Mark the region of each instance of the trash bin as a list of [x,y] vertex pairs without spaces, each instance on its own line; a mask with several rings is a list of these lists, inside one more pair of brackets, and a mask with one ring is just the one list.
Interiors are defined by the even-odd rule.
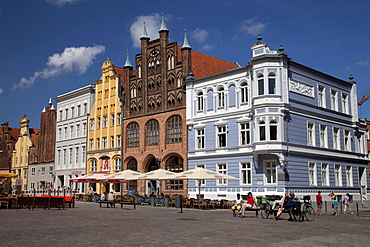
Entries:
[[182,208],[182,197],[183,196],[180,195],[176,196],[176,200],[175,205],[176,208]]
[[99,195],[96,193],[94,193],[94,203],[97,203],[99,200]]

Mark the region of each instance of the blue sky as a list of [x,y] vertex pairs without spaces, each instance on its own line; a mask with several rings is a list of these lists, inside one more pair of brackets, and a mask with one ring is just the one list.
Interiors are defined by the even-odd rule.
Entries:
[[[237,62],[243,66],[247,64],[251,55],[250,48],[259,33],[271,49],[276,50],[282,44],[288,56],[297,62],[346,81],[351,73],[357,82],[358,100],[370,90],[370,1],[364,0],[351,1],[339,0],[332,1],[318,0],[287,0],[283,1],[261,0],[237,0],[167,1],[81,0],[0,0],[0,123],[8,122],[11,127],[18,128],[20,119],[25,113],[30,120],[31,128],[39,128],[41,110],[47,106],[50,97],[56,107],[55,96],[92,83],[100,78],[102,63],[109,57],[115,66],[124,66],[127,49],[133,62],[134,55],[140,52],[138,44],[142,31],[142,22],[146,22],[147,30],[151,39],[157,38],[160,25],[160,19],[163,11],[171,41],[177,41],[182,46],[185,28],[191,46],[194,50],[232,62]],[[360,117],[370,119],[370,100],[359,108]]]

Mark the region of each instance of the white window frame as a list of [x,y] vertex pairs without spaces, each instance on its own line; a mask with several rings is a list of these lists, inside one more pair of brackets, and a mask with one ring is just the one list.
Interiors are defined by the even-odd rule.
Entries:
[[200,128],[196,129],[196,149],[204,149],[205,147],[205,128]]
[[239,124],[240,132],[240,136],[239,141],[240,139],[240,144],[241,146],[250,145],[251,139],[251,133],[250,126],[250,122],[242,122]]
[[317,178],[316,167],[316,163],[314,162],[309,162],[308,165],[309,184],[311,186],[317,186]]
[[102,142],[103,146],[102,148],[105,149],[107,149],[107,137],[103,137],[102,140],[103,144]]
[[275,160],[265,160],[264,163],[264,170],[265,184],[269,185],[273,184],[277,184],[277,164]]
[[[225,163],[217,163],[216,168],[217,166],[217,172],[221,173],[222,174],[226,174],[227,176],[227,164]],[[227,185],[227,179],[218,179],[217,181],[217,185]]]
[[90,130],[94,130],[95,124],[95,119],[90,119]]
[[320,147],[325,148],[329,147],[328,146],[328,142],[327,127],[326,125],[320,124]]
[[200,91],[199,93],[198,91],[197,98],[197,112],[203,112],[204,110],[204,96],[202,91]]
[[107,128],[108,126],[108,116],[103,116],[103,128]]
[[225,91],[224,87],[220,87],[217,92],[217,97],[218,95],[217,101],[217,105],[219,109],[221,108],[225,108]]
[[334,164],[335,186],[342,186],[342,166],[338,164]]
[[35,176],[36,172],[36,168],[34,167],[32,167],[31,170],[31,176]]
[[117,158],[115,159],[114,160],[114,170],[116,171],[120,171],[121,169],[121,158]]
[[347,165],[346,168],[346,183],[347,187],[352,187],[353,185],[353,181],[352,166]]
[[45,170],[46,172],[45,166],[42,166],[41,169],[40,175],[45,175]]
[[274,72],[270,72],[268,75],[268,90],[270,95],[272,95],[276,94],[276,74]]
[[321,107],[325,108],[326,106],[325,88],[325,87],[318,85],[318,106]]
[[241,83],[240,94],[240,103],[243,104],[247,104],[248,102],[248,83],[244,81],[244,82]]
[[241,185],[251,185],[252,183],[252,167],[251,162],[240,162],[240,174],[241,182],[240,180]]
[[266,128],[266,121],[262,120],[260,122],[259,120],[258,127],[259,137],[259,141],[266,141],[266,135],[267,137]]
[[97,170],[97,161],[96,160],[92,160],[91,162],[90,160],[90,172],[96,172]]
[[331,109],[334,111],[338,111],[338,92],[335,90],[331,89]]
[[122,114],[121,113],[117,113],[117,126],[121,126],[122,122],[122,116],[121,118]]
[[339,128],[333,127],[333,149],[340,150],[340,132]]
[[75,163],[78,164],[79,162],[79,147],[75,147]]
[[[225,125],[217,126],[216,125],[217,131],[217,148],[223,148],[227,147],[227,126]],[[224,142],[223,140],[224,138]]]
[[315,123],[312,122],[308,122],[307,125],[307,145],[311,146],[315,146],[316,143],[315,138]]
[[322,182],[322,186],[330,186],[330,182],[329,169],[329,164],[325,163],[322,163],[321,166],[321,172]]
[[121,147],[122,138],[121,135],[117,135],[117,147]]
[[344,130],[344,151],[351,151],[351,138],[350,131],[348,130]]
[[342,93],[342,112],[346,114],[350,113],[349,112],[348,97],[348,95],[344,93]]

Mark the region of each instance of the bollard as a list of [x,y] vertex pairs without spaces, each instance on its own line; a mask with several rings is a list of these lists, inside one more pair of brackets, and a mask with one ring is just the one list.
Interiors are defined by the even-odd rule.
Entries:
[[359,210],[358,203],[356,203],[357,215],[359,215]]
[[327,201],[325,201],[325,213],[327,213]]

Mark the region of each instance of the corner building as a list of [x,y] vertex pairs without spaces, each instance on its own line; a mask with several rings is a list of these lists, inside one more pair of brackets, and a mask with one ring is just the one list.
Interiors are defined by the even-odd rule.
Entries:
[[[123,96],[123,131],[124,135],[123,142],[123,170],[130,169],[144,173],[161,168],[175,172],[187,171],[187,140],[186,115],[186,98],[184,88],[184,81],[187,76],[192,74],[200,78],[227,71],[236,68],[235,64],[212,57],[192,50],[185,35],[182,48],[175,42],[169,42],[169,32],[162,17],[162,23],[159,33],[160,38],[150,41],[145,29],[141,38],[141,52],[135,56],[136,70],[134,71],[128,56],[124,69]],[[138,180],[128,184],[124,184],[124,191],[132,190],[137,191],[140,195],[160,192],[166,194],[187,194],[186,181],[167,180],[161,183],[154,181]]]
[[[250,190],[256,196],[277,195],[292,191],[301,197],[308,194],[313,198],[320,190],[325,197],[332,191],[341,197],[347,193],[351,194],[353,200],[363,202],[367,200],[369,179],[367,170],[366,125],[365,120],[358,118],[356,83],[351,76],[347,82],[295,62],[286,55],[282,47],[277,51],[271,50],[259,36],[257,42],[251,46],[252,56],[247,66],[206,78],[186,81],[187,113],[187,120],[189,140],[188,168],[202,167],[240,178],[236,180],[206,180],[202,182],[200,194],[205,198],[235,199],[237,192],[245,197]],[[199,192],[194,181],[189,181],[189,195],[194,198]]]

